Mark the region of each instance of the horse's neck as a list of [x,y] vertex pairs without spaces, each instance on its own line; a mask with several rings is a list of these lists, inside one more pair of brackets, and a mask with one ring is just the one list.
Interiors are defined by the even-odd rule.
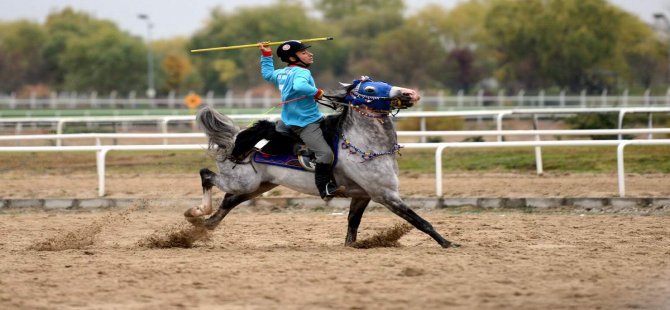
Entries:
[[390,117],[374,118],[362,115],[351,109],[347,112],[342,128],[342,135],[353,144],[360,148],[368,150],[379,151],[385,150],[393,147],[397,142],[397,138],[394,126]]

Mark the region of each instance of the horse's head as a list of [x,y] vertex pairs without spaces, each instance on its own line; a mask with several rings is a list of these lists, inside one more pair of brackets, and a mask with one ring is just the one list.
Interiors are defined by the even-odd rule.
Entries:
[[403,109],[411,107],[421,99],[418,93],[414,90],[390,85],[384,82],[375,81],[365,76],[358,80],[354,80],[352,84],[341,84],[345,88],[346,94],[343,99],[352,105],[357,106],[365,106],[370,109],[381,111],[390,111],[394,109]]

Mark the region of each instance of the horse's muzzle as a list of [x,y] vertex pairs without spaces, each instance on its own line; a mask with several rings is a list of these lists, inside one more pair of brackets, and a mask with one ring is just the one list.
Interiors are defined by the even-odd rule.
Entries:
[[421,98],[417,91],[411,89],[398,87],[394,87],[395,94],[396,98],[400,99],[400,104],[396,108],[407,108],[411,107],[417,103]]

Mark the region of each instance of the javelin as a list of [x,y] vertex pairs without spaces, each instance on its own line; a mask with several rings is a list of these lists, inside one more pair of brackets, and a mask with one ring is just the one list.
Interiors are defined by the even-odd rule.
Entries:
[[[237,49],[258,47],[260,43],[253,44],[239,45],[234,46],[216,47],[212,48],[196,49],[190,51],[193,53],[202,52],[206,52],[219,51]],[[297,40],[303,43],[309,42],[322,41],[333,40],[333,37],[322,37],[320,38],[313,38],[309,39]],[[271,45],[278,45],[283,43],[286,41],[280,41],[276,42],[268,42],[264,44]]]

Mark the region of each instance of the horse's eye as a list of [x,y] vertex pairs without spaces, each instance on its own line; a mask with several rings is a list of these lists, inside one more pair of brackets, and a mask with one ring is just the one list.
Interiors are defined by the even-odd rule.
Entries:
[[365,92],[370,93],[375,93],[376,91],[376,89],[372,86],[368,86],[364,88]]

